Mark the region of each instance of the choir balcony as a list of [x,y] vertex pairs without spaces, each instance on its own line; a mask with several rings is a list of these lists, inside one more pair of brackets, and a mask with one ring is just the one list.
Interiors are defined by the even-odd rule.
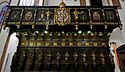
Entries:
[[79,72],[83,71],[88,72],[114,72],[114,66],[113,57],[110,53],[108,42],[109,37],[111,33],[114,28],[119,27],[121,28],[121,24],[120,20],[116,6],[102,6],[98,7],[94,6],[41,6],[43,7],[37,6],[29,6],[31,7],[25,6],[8,6],[8,7],[5,18],[4,19],[3,25],[6,27],[10,27],[11,31],[9,32],[16,32],[19,40],[19,44],[17,48],[17,52],[14,54],[11,67],[11,71],[14,72],[32,71],[41,72],[51,71],[55,72],[57,71],[68,72]]
[[58,6],[41,6],[43,7],[37,6],[32,6],[28,7],[22,6],[8,6],[8,11],[7,9],[6,15],[4,19],[3,25],[11,27],[13,27],[12,29],[17,31],[18,30],[26,29],[31,30],[39,30],[37,29],[43,30],[56,31],[54,30],[63,31],[68,31],[75,30],[73,31],[79,30],[89,31],[87,30],[95,31],[110,31],[111,33],[112,29],[113,29],[119,26],[121,26],[121,23],[117,9],[117,7],[115,6],[102,6],[98,7],[94,6],[67,6],[63,8],[61,8]]

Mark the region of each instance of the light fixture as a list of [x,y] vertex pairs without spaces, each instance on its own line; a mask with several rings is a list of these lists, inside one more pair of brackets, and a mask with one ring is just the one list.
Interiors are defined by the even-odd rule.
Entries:
[[66,32],[66,36],[69,36],[68,32],[67,34]]
[[107,25],[105,25],[105,29],[107,29]]
[[90,25],[90,29],[93,29],[93,25]]
[[91,31],[86,32],[89,33],[91,33]]
[[44,36],[44,33],[41,33],[41,36]]
[[76,32],[75,34],[74,32],[74,36],[77,36]]
[[80,34],[83,32],[81,30],[77,32]]
[[35,31],[35,33],[40,33],[37,31]]
[[47,32],[49,31],[44,31],[45,34],[49,33]]
[[60,33],[58,31],[58,36],[60,36]]
[[93,32],[92,31],[91,36],[94,36]]
[[52,32],[48,35],[52,36]]
[[83,31],[82,36],[85,36],[85,33]]
[[61,32],[64,34],[64,31]]

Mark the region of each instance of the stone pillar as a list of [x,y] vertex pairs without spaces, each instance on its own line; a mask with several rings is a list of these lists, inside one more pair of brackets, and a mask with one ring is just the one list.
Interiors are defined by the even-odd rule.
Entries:
[[19,2],[19,0],[11,0],[10,6],[18,6]]
[[107,2],[108,6],[112,6],[111,5],[110,1],[112,0],[107,0]]
[[117,7],[121,9],[121,5],[119,0],[112,0],[113,6],[119,6]]
[[44,0],[39,0],[38,6],[43,6],[44,4]]
[[9,35],[9,30],[10,30],[8,27],[4,29],[3,27],[0,34],[0,71],[3,72],[1,70],[3,66],[2,67],[3,62],[5,59],[6,52],[8,43]]
[[86,4],[86,0],[80,0],[80,6],[85,6]]
[[14,34],[8,35],[10,36],[9,39],[7,48],[5,56],[3,63],[1,72],[11,72],[11,68],[10,67],[12,63],[12,59],[14,54],[17,50],[18,42],[18,38],[16,37],[16,33],[12,33]]
[[[47,0],[44,0],[44,6],[49,6],[49,2],[51,1]],[[53,2],[55,2],[54,0]]]
[[104,6],[108,6],[108,4],[107,0],[102,0],[103,7]]
[[86,6],[92,6],[90,4],[90,0],[86,0]]

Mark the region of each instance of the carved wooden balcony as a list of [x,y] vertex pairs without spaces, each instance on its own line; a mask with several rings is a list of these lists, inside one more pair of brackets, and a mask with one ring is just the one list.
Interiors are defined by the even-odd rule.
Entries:
[[[97,31],[101,30],[102,31],[106,30],[109,31],[113,31],[111,30],[121,25],[120,19],[118,14],[117,7],[115,6],[104,6],[100,7],[82,6],[68,6],[64,7],[64,9],[57,6],[52,6],[46,7],[47,6],[38,7],[40,6],[31,7],[33,6],[28,7],[22,6],[8,6],[8,10],[6,16],[6,18],[4,20],[4,25],[9,26],[16,26],[14,27],[20,30],[23,29],[34,29],[49,30],[51,31],[59,29],[57,30],[62,31],[62,30],[66,31],[82,29],[85,31],[90,30]],[[55,26],[56,28],[56,29],[54,28]]]
[[[108,42],[108,37],[109,37],[112,30],[117,27],[120,27],[121,25],[120,19],[117,11],[117,7],[113,6],[92,7],[90,6],[72,6],[60,7],[56,6],[44,7],[46,6],[40,7],[36,6],[32,7],[32,6],[28,7],[20,6],[21,7],[8,6],[8,10],[6,16],[4,20],[4,25],[9,26],[7,27],[12,27],[11,30],[13,31],[17,31],[17,36],[19,39],[19,44],[17,48],[17,52],[14,54],[12,62],[11,69],[12,72],[19,71],[36,71],[40,72],[53,71],[64,71],[79,72],[83,71],[88,72],[114,72],[114,66],[113,57],[110,53]],[[68,60],[66,55],[68,53],[69,54],[68,58]]]

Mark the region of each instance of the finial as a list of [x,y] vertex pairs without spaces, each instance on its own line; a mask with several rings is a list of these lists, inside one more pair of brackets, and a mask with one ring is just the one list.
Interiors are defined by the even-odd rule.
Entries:
[[62,1],[59,5],[60,8],[64,8],[66,5],[63,0]]

